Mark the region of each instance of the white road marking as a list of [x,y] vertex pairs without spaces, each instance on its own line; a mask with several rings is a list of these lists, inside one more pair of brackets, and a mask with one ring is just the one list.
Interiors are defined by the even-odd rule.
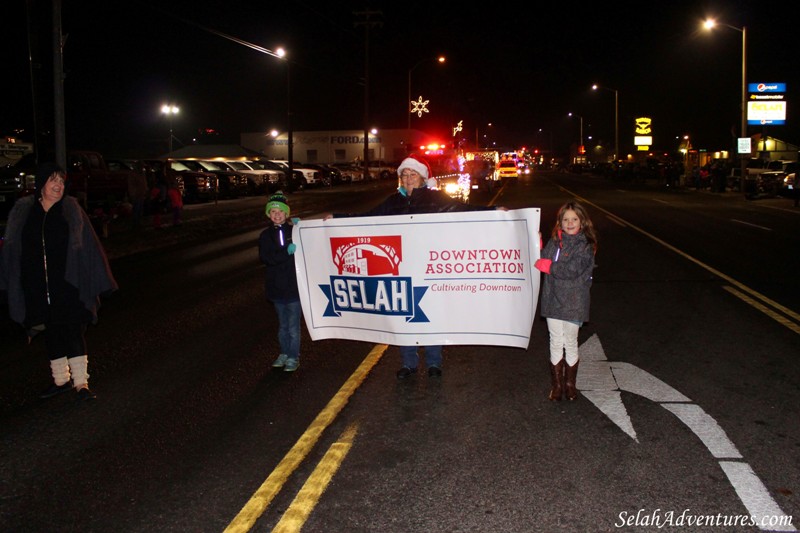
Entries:
[[[742,459],[741,454],[717,422],[700,407],[678,391],[649,373],[629,363],[608,361],[597,334],[592,336],[580,346],[579,351],[581,363],[576,385],[582,394],[628,435],[639,443],[635,430],[621,398],[621,391],[633,393],[660,404],[672,413],[696,435],[715,458]],[[784,518],[789,518],[780,508],[764,485],[747,463],[727,460],[720,460],[720,465],[750,515],[759,520],[758,527],[765,531],[798,531]],[[771,525],[770,521],[781,517],[788,523]]]
[[736,219],[729,219],[733,222],[748,226],[753,227],[767,231],[774,231],[770,228],[766,227],[755,224],[740,220]]
[[788,518],[771,497],[767,489],[748,464],[739,462],[727,461],[720,461],[720,465],[740,498],[744,503],[751,515],[755,517],[759,524],[765,524],[760,529],[770,531],[797,531],[790,523],[770,525],[770,521],[774,521],[782,517]]

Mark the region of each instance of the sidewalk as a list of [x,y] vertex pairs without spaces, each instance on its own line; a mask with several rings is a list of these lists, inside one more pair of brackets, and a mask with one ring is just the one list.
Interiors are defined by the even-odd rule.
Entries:
[[182,224],[173,227],[171,213],[161,215],[161,229],[154,228],[152,215],[143,216],[140,227],[133,228],[130,217],[122,216],[108,220],[104,230],[102,222],[95,223],[95,228],[110,260],[144,251],[162,248],[181,243],[196,242],[214,236],[228,234],[257,228],[266,224],[263,209],[265,197],[249,197],[216,203],[195,204],[185,205],[181,216]]
[[726,187],[723,192],[715,191],[708,187],[697,189],[692,185],[684,184],[668,187],[662,182],[652,179],[648,179],[638,183],[649,188],[655,188],[663,190],[669,190],[680,191],[688,193],[706,194],[732,200],[741,200],[742,202],[765,203],[769,205],[781,206],[781,208],[792,209],[797,208],[800,213],[800,207],[797,202],[793,197],[777,195],[778,196],[771,196],[765,195],[752,197],[743,192]]

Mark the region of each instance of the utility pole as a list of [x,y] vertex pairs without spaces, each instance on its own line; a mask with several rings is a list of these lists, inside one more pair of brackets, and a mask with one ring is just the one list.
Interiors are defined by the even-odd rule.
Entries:
[[53,66],[54,112],[55,156],[55,162],[65,170],[66,167],[65,113],[64,109],[63,70],[63,55],[64,39],[62,35],[61,14],[61,0],[53,0],[52,16],[53,20],[52,24]]
[[360,11],[353,14],[363,19],[355,23],[355,27],[364,26],[365,30],[365,53],[364,76],[364,153],[363,157],[364,173],[364,180],[369,179],[369,132],[370,128],[369,121],[369,30],[373,27],[378,27],[383,25],[382,21],[374,20],[370,18],[383,16],[381,11]]

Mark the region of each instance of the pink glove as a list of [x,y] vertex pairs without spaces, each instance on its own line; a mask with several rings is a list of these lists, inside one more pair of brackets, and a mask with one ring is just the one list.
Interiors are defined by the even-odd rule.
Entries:
[[550,274],[551,265],[553,260],[547,259],[539,259],[535,261],[534,266],[536,268],[542,272],[548,274]]

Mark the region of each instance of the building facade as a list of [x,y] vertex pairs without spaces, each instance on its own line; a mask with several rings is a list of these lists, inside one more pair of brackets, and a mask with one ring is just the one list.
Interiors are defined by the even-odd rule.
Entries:
[[[340,131],[295,131],[292,136],[293,140],[292,152],[294,161],[322,164],[361,162],[364,157],[364,131],[342,130]],[[395,129],[370,133],[368,140],[368,157],[370,161],[384,161],[392,163],[400,163],[408,154],[433,141],[429,136],[417,130]],[[263,154],[268,159],[288,160],[288,136],[285,132],[274,137],[267,132],[241,133],[241,147]]]

